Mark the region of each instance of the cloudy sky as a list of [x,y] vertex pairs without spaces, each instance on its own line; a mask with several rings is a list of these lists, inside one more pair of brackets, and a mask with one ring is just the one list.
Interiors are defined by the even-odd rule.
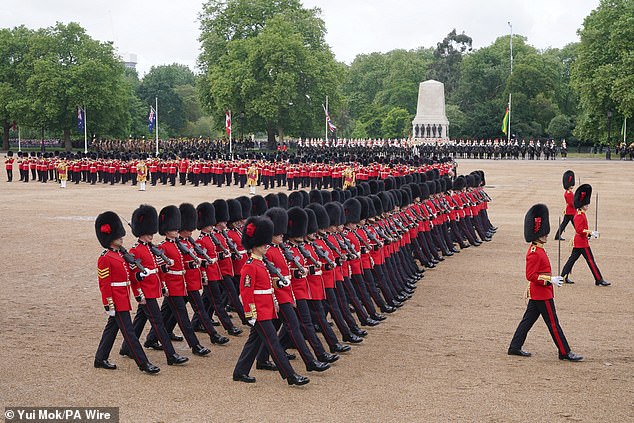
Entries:
[[[598,0],[393,0],[302,0],[305,7],[320,7],[328,31],[327,40],[338,60],[350,63],[358,53],[384,52],[397,48],[409,49],[434,46],[453,28],[472,36],[475,48],[487,46],[498,37],[509,33],[508,21],[512,23],[514,33],[526,36],[529,43],[538,48],[559,47],[578,40],[577,31],[582,25],[584,17],[600,4]],[[186,64],[194,70],[199,48],[198,38],[199,34],[198,16],[203,0],[1,0],[0,5],[0,27],[23,25],[31,28],[48,27],[58,21],[66,23],[72,21],[80,23],[92,37],[104,41],[113,41],[120,54],[132,53],[137,55],[139,72],[141,76],[153,66],[174,63]]]

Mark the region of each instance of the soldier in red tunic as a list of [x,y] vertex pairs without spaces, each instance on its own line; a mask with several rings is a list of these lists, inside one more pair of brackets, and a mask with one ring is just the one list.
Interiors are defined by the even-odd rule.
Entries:
[[553,296],[553,285],[561,286],[563,282],[563,276],[553,276],[549,259],[544,248],[550,229],[548,208],[542,204],[537,204],[529,209],[524,220],[524,235],[526,242],[530,243],[526,256],[526,277],[529,283],[527,290],[528,301],[527,308],[509,346],[508,354],[526,357],[530,357],[531,353],[521,350],[530,329],[541,315],[548,328],[554,342],[558,350],[560,360],[579,361],[584,358],[572,352],[560,326],[556,312]]
[[7,152],[7,156],[5,159],[5,165],[7,176],[7,182],[12,182],[13,172],[13,164],[15,160],[13,157],[13,151],[9,151]]
[[309,379],[296,373],[289,362],[285,352],[279,342],[273,322],[277,317],[277,311],[271,277],[263,261],[265,255],[272,241],[273,229],[273,224],[270,219],[258,216],[249,218],[246,223],[243,234],[242,241],[243,246],[251,251],[251,255],[241,270],[240,291],[241,295],[244,300],[244,313],[251,330],[247,340],[233,372],[233,380],[251,383],[256,381],[254,377],[249,376],[249,372],[262,344],[268,350],[276,365],[283,379],[286,379],[289,385],[303,385],[308,383]]
[[[131,305],[130,300],[131,285],[138,286],[138,282],[149,275],[145,272],[132,273],[122,251],[123,238],[126,233],[119,217],[114,212],[108,211],[97,216],[95,223],[95,231],[100,244],[105,248],[98,261],[98,271],[99,285],[102,297],[102,303],[109,317],[101,338],[95,357],[94,368],[116,369],[116,365],[107,361],[119,329],[131,350],[131,354],[140,370],[149,373],[158,373],[160,369],[150,363],[135,334],[130,316]],[[139,303],[145,302],[145,298],[141,295],[136,298]]]

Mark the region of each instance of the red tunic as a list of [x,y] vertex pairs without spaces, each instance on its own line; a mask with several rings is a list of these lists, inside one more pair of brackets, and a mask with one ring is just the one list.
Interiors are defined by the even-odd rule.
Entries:
[[240,293],[244,307],[245,317],[248,319],[254,318],[259,321],[271,320],[277,317],[274,304],[273,288],[270,276],[262,260],[253,255],[247,261],[243,267],[241,272],[240,287]]
[[574,218],[575,235],[573,244],[574,248],[585,248],[589,247],[589,240],[588,242],[589,234],[583,231],[588,230],[588,223],[586,215],[584,211],[578,211]]
[[212,259],[212,263],[208,263],[208,264],[205,270],[207,277],[208,281],[220,281],[222,278],[221,274],[215,245],[211,239],[211,234],[201,231],[197,243],[202,248],[206,250],[206,254]]
[[[282,276],[288,277],[290,278],[291,273],[289,264],[283,255],[280,245],[272,245],[266,253],[266,257],[273,265],[279,269]],[[281,288],[274,284],[275,296],[279,304],[294,303],[295,299],[290,285]]]
[[576,211],[575,207],[574,206],[574,195],[573,191],[570,189],[564,192],[564,198],[566,203],[565,214],[568,215],[575,215]]
[[238,229],[233,228],[228,230],[227,234],[230,239],[236,244],[238,250],[241,254],[241,258],[232,260],[233,264],[233,270],[235,275],[239,274],[243,266],[248,259],[246,251],[242,245],[241,241],[242,235]]
[[[293,294],[296,299],[310,299],[311,295],[308,283],[307,278],[296,278],[293,273],[291,280],[291,286]],[[293,255],[297,257],[298,261],[303,267],[307,267],[305,259],[301,254],[296,246],[289,244],[289,248]]]
[[553,298],[553,287],[549,282],[538,279],[541,274],[551,275],[551,267],[549,259],[543,247],[538,244],[531,244],[526,255],[526,279],[530,282],[529,289],[529,298],[536,300],[548,300]]
[[[186,287],[187,291],[197,291],[202,289],[202,276],[200,267],[196,263],[195,259],[188,254],[183,256],[184,263]],[[188,248],[193,251],[194,247],[188,240],[183,238],[179,238],[179,241]]]
[[130,311],[132,308],[130,298],[132,276],[128,265],[123,258],[121,252],[108,249],[104,251],[98,260],[98,272],[99,286],[102,297],[102,302],[104,306],[108,305],[108,298],[112,298],[116,311]]
[[[230,256],[218,259],[220,260],[218,261],[221,273],[224,276],[234,276],[233,264]],[[228,245],[224,236],[220,230],[214,228],[213,235],[219,242],[225,250],[229,251]]]
[[359,240],[351,230],[345,229],[343,235],[349,240],[353,247],[356,254],[357,254],[358,258],[349,261],[351,274],[353,275],[362,274],[362,261],[360,257],[361,245]]
[[137,243],[128,251],[133,255],[142,262],[141,263],[151,274],[143,279],[140,283],[140,287],[145,297],[154,299],[162,297],[162,283],[159,274],[160,265],[163,264],[163,259],[158,259],[151,253],[149,245],[141,241],[137,241]]
[[[315,274],[310,274],[307,276],[308,284],[310,292],[310,299],[315,300],[323,300],[326,298],[325,295],[324,284],[322,276],[323,272],[323,266],[317,270],[315,267]],[[312,245],[308,243],[304,243],[304,249],[317,261],[319,261],[317,254],[316,254]],[[312,260],[308,260],[312,263]]]
[[167,239],[158,246],[164,251],[166,256],[174,262],[172,266],[170,266],[168,272],[163,275],[164,282],[166,283],[170,296],[186,296],[186,291],[185,280],[184,259],[182,254],[176,245],[174,240]]

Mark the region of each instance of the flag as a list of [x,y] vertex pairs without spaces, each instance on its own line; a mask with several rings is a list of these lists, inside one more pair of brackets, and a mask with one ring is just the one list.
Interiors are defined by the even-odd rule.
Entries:
[[155,110],[151,105],[148,119],[148,129],[150,133],[153,131],[153,128],[156,122],[156,117]]
[[77,112],[77,127],[79,132],[83,131],[85,127],[85,114],[84,110],[80,107],[78,107]]
[[326,120],[327,125],[330,131],[331,132],[335,132],[337,128],[336,127],[332,122],[328,111],[324,105],[322,105],[324,109]]
[[506,136],[508,133],[509,113],[509,110],[508,105],[503,119],[502,126],[502,131]]
[[226,111],[226,118],[225,122],[226,126],[226,132],[229,137],[231,137],[231,113],[230,111]]
[[627,118],[624,118],[624,121],[622,127],[621,134],[621,138],[623,141],[624,143],[626,140],[626,134],[627,130],[626,128],[627,122]]

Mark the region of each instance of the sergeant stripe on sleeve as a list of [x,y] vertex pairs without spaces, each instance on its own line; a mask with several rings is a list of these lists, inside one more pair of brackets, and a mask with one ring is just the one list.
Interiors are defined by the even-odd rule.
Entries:
[[98,277],[101,279],[106,278],[109,276],[110,270],[109,268],[99,269],[98,267]]

